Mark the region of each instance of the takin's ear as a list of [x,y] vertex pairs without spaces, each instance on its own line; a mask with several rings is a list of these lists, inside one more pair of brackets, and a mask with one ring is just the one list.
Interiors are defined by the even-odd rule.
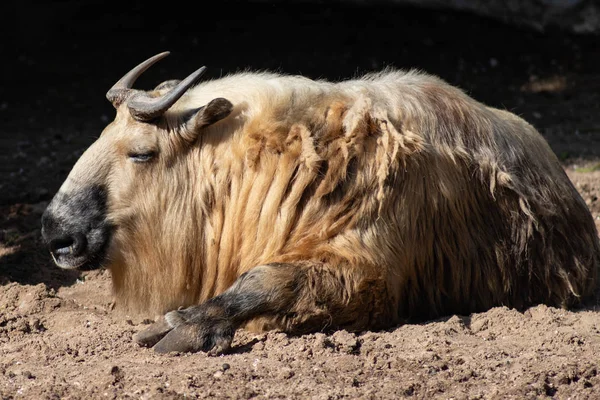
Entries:
[[181,81],[176,79],[172,79],[174,80],[168,80],[161,83],[154,88],[155,91],[166,90],[164,89],[169,89],[169,90],[178,85]]
[[202,128],[209,126],[227,117],[233,111],[233,104],[228,100],[224,98],[218,98],[214,99],[204,106],[196,110],[186,119],[185,126],[185,130],[187,133],[187,138],[194,141]]

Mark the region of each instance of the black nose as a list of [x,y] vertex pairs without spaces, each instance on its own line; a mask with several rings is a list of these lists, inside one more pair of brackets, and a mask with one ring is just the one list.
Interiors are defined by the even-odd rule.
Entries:
[[71,232],[69,228],[63,224],[59,224],[49,211],[47,209],[42,216],[42,237],[48,248],[55,256],[66,255],[77,256],[83,253],[87,245],[87,241],[84,234],[77,232]]

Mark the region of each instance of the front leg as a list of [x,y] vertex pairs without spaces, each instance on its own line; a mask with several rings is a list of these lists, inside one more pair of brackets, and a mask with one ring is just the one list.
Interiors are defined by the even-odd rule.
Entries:
[[163,353],[172,351],[187,352],[205,351],[214,354],[226,351],[230,346],[236,329],[255,319],[269,320],[268,327],[291,333],[304,333],[328,328],[335,329],[361,330],[369,328],[380,328],[397,323],[395,308],[388,297],[387,286],[380,272],[372,268],[350,268],[345,265],[331,266],[321,263],[301,262],[297,263],[274,263],[256,267],[239,277],[228,290],[200,305],[167,313],[164,319],[138,334],[135,339],[140,345],[153,346],[156,352]]

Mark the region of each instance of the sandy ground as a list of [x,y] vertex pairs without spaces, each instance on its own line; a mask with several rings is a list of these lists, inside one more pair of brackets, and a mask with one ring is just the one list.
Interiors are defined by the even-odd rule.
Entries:
[[600,310],[597,302],[579,310],[563,310],[540,305],[521,312],[499,307],[480,314],[452,316],[382,332],[350,333],[343,331],[292,337],[276,332],[258,335],[238,330],[230,354],[212,358],[202,354],[158,355],[133,343],[131,338],[151,321],[113,312],[109,271],[72,272],[56,269],[40,242],[39,221],[41,213],[77,158],[112,118],[113,112],[103,97],[108,87],[134,64],[162,50],[172,49],[174,59],[149,73],[148,84],[189,73],[204,63],[212,66],[212,77],[242,68],[269,69],[335,79],[392,65],[404,68],[417,67],[441,76],[488,104],[512,110],[533,123],[548,140],[600,226],[600,82],[598,38],[535,33],[464,15],[382,7],[362,9],[341,6],[287,7],[264,5],[228,9],[228,18],[205,18],[201,28],[184,19],[176,22],[163,14],[158,24],[152,10],[126,9],[120,16],[99,14],[100,1],[77,9],[72,2],[40,9],[28,19],[32,29],[15,30],[7,54],[14,83],[0,87],[0,305],[0,399],[97,399],[254,398],[319,399],[362,398],[475,399],[522,398],[600,399]]

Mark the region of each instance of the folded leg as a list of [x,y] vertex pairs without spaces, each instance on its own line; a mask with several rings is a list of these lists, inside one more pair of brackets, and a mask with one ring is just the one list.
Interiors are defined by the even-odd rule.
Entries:
[[329,329],[345,329],[354,331],[383,328],[397,323],[397,305],[389,298],[386,282],[381,272],[373,268],[352,268],[345,265],[331,265],[315,262],[275,263],[258,266],[240,276],[228,290],[200,305],[167,313],[163,319],[136,336],[135,340],[141,345],[152,346],[159,354],[172,351],[187,352],[204,351],[216,354],[228,350],[236,329],[254,320],[267,321],[268,329],[277,329],[290,333],[297,334]]

